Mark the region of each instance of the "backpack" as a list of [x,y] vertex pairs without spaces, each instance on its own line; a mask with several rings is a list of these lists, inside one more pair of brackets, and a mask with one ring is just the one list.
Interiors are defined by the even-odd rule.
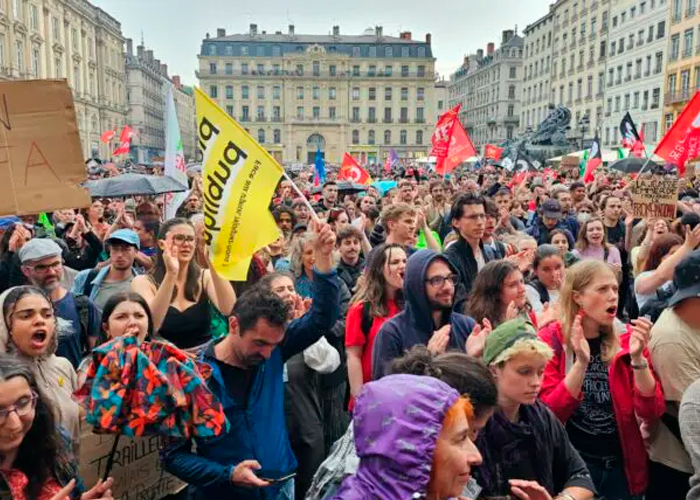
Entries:
[[371,314],[371,303],[367,301],[363,302],[363,306],[361,322],[360,326],[362,331],[366,338],[368,338],[374,320]]
[[86,294],[75,294],[74,299],[80,322],[81,330],[81,342],[85,351],[87,352],[89,333],[90,305],[90,300]]

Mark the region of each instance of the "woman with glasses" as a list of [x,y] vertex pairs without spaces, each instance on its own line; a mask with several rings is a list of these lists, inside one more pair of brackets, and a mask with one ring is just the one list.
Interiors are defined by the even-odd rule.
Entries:
[[187,219],[175,218],[167,221],[160,228],[157,254],[155,264],[149,275],[137,276],[132,282],[132,290],[145,298],[149,305],[153,318],[153,325],[159,336],[171,342],[181,349],[195,349],[202,346],[211,339],[209,301],[224,315],[228,316],[232,310],[236,298],[231,283],[218,275],[213,268],[202,270],[195,261],[196,247],[195,227]]
[[41,289],[33,286],[20,286],[11,288],[0,295],[0,309],[2,313],[0,324],[0,353],[7,353],[26,362],[31,369],[39,384],[42,392],[55,410],[55,419],[70,435],[74,448],[77,449],[79,437],[79,408],[77,403],[72,400],[72,394],[77,388],[78,380],[74,369],[69,360],[55,355],[61,330],[66,327],[66,321],[56,317],[53,302]]
[[66,451],[65,440],[60,432],[51,400],[43,395],[31,366],[16,357],[6,354],[0,354],[0,495],[11,500],[63,500],[81,493],[80,500],[112,499],[111,487],[113,483],[112,477],[104,482],[100,481],[89,491],[82,493],[83,487],[78,475],[76,458]]

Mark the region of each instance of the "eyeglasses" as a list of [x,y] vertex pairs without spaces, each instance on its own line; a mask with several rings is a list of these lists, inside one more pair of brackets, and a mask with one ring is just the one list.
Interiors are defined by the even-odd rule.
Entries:
[[191,235],[186,235],[178,234],[173,236],[173,240],[174,242],[179,244],[186,243],[193,243],[196,241],[196,237]]
[[446,276],[434,276],[425,280],[427,283],[434,287],[442,288],[448,280],[454,287],[457,283],[459,277],[455,274],[450,274]]
[[7,420],[12,412],[14,412],[21,418],[27,416],[36,407],[36,403],[38,396],[36,393],[32,392],[31,396],[21,398],[12,405],[4,408],[0,408],[0,426],[2,426]]
[[31,267],[33,271],[39,274],[45,274],[50,270],[57,271],[61,269],[63,265],[63,261],[58,261],[60,262],[56,262],[49,264],[42,264]]

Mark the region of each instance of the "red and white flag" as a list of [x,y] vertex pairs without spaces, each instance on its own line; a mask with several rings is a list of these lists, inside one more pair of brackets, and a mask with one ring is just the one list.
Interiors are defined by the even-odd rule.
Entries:
[[432,149],[429,155],[436,158],[436,171],[444,173],[446,170],[444,164],[449,152],[454,127],[455,123],[459,123],[458,114],[462,104],[459,104],[441,116],[438,121],[431,139]]
[[353,157],[346,152],[343,157],[341,167],[338,173],[338,180],[346,180],[365,185],[371,183],[372,179],[367,171],[362,168],[355,160]]
[[656,154],[677,167],[680,176],[685,176],[685,168],[687,161],[692,160],[700,156],[700,92],[696,92],[694,96],[686,106],[678,117],[673,125],[661,140],[655,151]]
[[103,133],[100,138],[101,142],[105,143],[105,144],[109,143],[113,139],[116,134],[116,130],[108,130]]
[[120,143],[118,147],[114,150],[113,154],[114,156],[125,155],[129,154],[130,150],[130,146],[131,140],[134,134],[130,126],[129,125],[125,125],[121,133],[119,141]]
[[602,163],[602,156],[599,139],[597,133],[596,134],[591,146],[586,164],[583,179],[584,183],[588,184],[594,180],[594,172]]
[[459,121],[457,119],[454,124],[448,152],[441,169],[436,164],[436,172],[442,175],[452,172],[459,164],[476,155],[476,151],[468,135]]

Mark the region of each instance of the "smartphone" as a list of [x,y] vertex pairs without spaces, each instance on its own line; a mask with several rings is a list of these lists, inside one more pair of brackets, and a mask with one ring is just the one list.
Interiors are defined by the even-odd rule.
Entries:
[[296,476],[296,472],[287,473],[280,471],[261,469],[254,472],[258,478],[264,481],[268,482],[272,484],[277,483],[288,481]]

